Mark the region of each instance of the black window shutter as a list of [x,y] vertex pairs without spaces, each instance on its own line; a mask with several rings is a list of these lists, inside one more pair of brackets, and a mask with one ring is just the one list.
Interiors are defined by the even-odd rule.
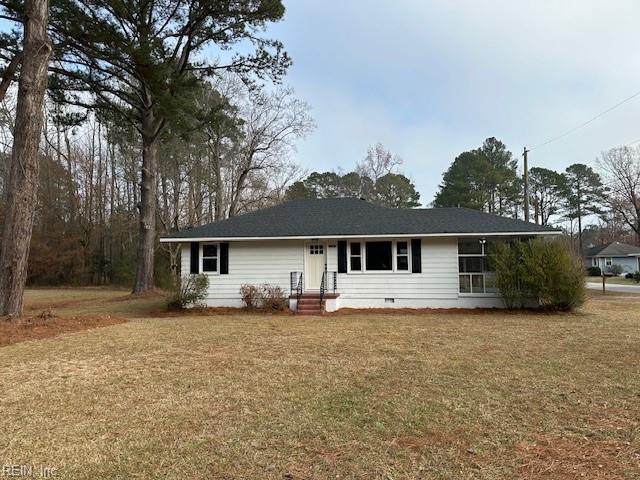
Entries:
[[190,269],[190,274],[199,274],[199,242],[191,242]]
[[412,273],[421,273],[421,243],[422,243],[421,239],[411,239],[412,265]]
[[338,273],[347,273],[347,241],[338,241]]
[[229,274],[228,259],[229,243],[220,243],[220,274]]

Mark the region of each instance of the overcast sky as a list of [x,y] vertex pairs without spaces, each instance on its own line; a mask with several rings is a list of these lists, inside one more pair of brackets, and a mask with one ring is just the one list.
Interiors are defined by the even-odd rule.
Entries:
[[[404,172],[415,181],[425,204],[432,201],[442,174],[458,153],[479,146],[486,137],[494,136],[504,141],[511,151],[520,155],[523,145],[533,147],[581,123],[640,90],[640,2],[631,0],[522,1],[330,0],[285,0],[287,11],[284,21],[270,28],[271,35],[283,41],[294,62],[284,82],[294,88],[298,96],[310,103],[318,129],[299,145],[296,160],[310,170],[349,169],[364,156],[368,145],[380,141],[404,159]],[[640,96],[564,139],[531,151],[531,164],[561,170],[574,162],[593,163],[602,150],[640,139]]]

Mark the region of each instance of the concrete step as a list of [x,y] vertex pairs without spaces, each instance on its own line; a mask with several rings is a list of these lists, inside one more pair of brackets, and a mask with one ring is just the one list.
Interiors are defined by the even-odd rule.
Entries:
[[296,311],[297,316],[298,315],[315,316],[321,316],[322,314],[322,310],[300,310]]
[[320,311],[322,310],[322,306],[318,304],[300,304],[302,305],[298,305],[298,310],[316,310]]
[[[304,300],[300,299],[300,302],[299,300],[298,305],[316,305],[320,306],[321,305],[320,300],[319,300],[316,298],[311,298],[313,299],[308,299]],[[321,303],[324,304],[324,302]]]

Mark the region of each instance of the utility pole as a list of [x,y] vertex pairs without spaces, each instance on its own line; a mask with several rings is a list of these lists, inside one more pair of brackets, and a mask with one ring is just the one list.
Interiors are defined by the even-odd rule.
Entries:
[[529,207],[529,183],[528,160],[528,155],[529,151],[525,146],[524,149],[523,155],[524,161],[524,218],[525,222],[530,222]]

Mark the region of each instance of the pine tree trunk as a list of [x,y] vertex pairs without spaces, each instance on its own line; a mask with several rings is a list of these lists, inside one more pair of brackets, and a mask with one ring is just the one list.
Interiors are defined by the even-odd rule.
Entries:
[[141,194],[139,208],[139,234],[136,278],[133,293],[140,294],[152,290],[154,286],[154,262],[156,227],[157,183],[156,179],[158,167],[158,139],[156,133],[156,124],[154,114],[151,109],[146,109],[143,114],[143,155],[141,185]]
[[37,195],[39,164],[38,154],[43,122],[43,104],[47,83],[47,72],[52,49],[47,32],[48,12],[48,0],[27,0],[26,14],[23,63],[20,77],[16,112],[15,131],[10,170],[2,248],[0,254],[0,314],[5,315],[18,316],[22,314],[24,289],[27,276],[27,267]]

